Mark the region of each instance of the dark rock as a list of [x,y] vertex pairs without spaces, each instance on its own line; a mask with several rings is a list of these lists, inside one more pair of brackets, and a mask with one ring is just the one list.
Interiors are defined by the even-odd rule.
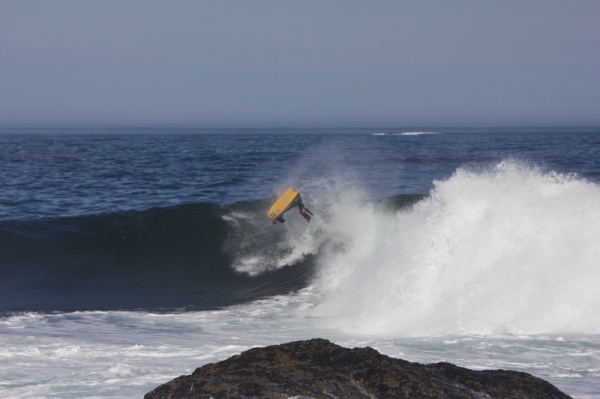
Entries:
[[345,399],[360,398],[417,398],[539,399],[570,398],[548,382],[521,372],[499,370],[489,371],[473,371],[447,363],[424,365],[391,358],[380,354],[372,348],[347,349],[322,339],[312,339],[262,348],[252,349],[215,364],[208,364],[195,370],[192,375],[179,377],[159,387],[145,395],[145,399],[219,398],[308,398],[323,399],[341,398]]

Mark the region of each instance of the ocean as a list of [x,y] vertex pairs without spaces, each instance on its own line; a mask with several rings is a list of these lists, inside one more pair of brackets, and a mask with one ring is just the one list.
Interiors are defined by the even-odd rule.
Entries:
[[[136,129],[7,129],[0,130],[0,397],[7,398],[139,398],[162,383],[250,348],[319,337],[346,347],[369,346],[387,355],[419,363],[449,362],[472,369],[507,369],[527,372],[550,382],[577,399],[600,398],[600,128],[481,129]],[[265,215],[271,204],[289,185],[297,189],[315,216],[309,224],[295,210],[287,212],[285,224],[273,225]]]

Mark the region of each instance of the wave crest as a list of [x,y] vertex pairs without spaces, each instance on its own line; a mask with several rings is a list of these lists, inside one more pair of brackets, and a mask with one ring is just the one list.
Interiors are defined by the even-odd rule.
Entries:
[[[600,187],[576,176],[549,172],[512,160],[505,160],[489,168],[478,169],[459,168],[449,180],[436,181],[430,196],[410,209],[398,212],[385,236],[360,256],[350,252],[341,253],[325,264],[315,285],[324,292],[325,299],[316,310],[340,329],[371,334],[403,334],[407,335],[571,332],[599,333],[600,293],[595,286],[600,279],[598,263],[600,256]],[[355,235],[355,245],[361,245],[369,228],[363,226]]]

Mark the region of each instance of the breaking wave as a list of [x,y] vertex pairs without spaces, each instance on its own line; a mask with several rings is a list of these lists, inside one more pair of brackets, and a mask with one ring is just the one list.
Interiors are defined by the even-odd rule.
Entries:
[[436,181],[429,195],[400,195],[377,201],[364,200],[367,195],[355,186],[327,181],[306,181],[300,188],[304,199],[316,216],[308,225],[296,211],[287,212],[285,225],[272,225],[264,215],[273,199],[235,203],[230,205],[192,204],[146,210],[55,219],[0,222],[1,253],[0,312],[136,309],[197,310],[217,308],[300,292],[307,305],[301,309],[335,330],[381,335],[600,333],[600,291],[596,288],[600,277],[600,186],[575,175],[561,174],[513,160],[506,160],[486,167],[461,167],[449,179]]
[[486,168],[460,168],[446,181],[436,181],[430,195],[410,208],[400,210],[387,220],[364,219],[346,227],[347,249],[320,255],[319,271],[313,287],[323,298],[316,306],[316,311],[329,324],[337,329],[368,334],[422,335],[475,333],[479,334],[578,333],[600,333],[600,291],[596,288],[600,277],[600,186],[573,175],[554,173],[512,160],[506,160]]

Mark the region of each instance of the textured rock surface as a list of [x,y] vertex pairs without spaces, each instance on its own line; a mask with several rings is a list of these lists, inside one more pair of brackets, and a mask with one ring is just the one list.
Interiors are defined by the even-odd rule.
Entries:
[[447,363],[424,365],[391,358],[380,354],[372,348],[344,348],[322,339],[314,339],[261,348],[252,349],[215,364],[208,364],[195,370],[192,375],[179,377],[159,387],[145,395],[145,399],[218,398],[345,398],[416,398],[539,399],[570,398],[548,382],[525,373],[501,370],[487,371],[473,371]]

